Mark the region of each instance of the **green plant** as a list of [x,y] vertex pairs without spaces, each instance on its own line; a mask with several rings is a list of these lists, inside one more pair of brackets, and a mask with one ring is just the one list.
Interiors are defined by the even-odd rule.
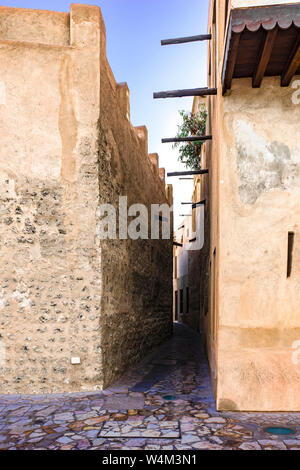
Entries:
[[[183,110],[179,112],[182,118],[182,124],[178,127],[177,138],[183,138],[191,136],[200,136],[205,135],[206,129],[207,111],[205,105],[202,104],[199,112],[195,114],[190,113]],[[174,144],[173,148],[179,148],[179,161],[184,162],[187,168],[194,170],[197,170],[201,168],[201,151],[204,141],[196,141],[194,142],[189,142],[183,143],[179,142]]]

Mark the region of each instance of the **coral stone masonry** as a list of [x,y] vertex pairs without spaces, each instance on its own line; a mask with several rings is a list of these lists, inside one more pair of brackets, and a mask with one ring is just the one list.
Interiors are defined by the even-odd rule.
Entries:
[[41,393],[101,390],[115,381],[122,373],[170,335],[172,330],[171,306],[172,298],[172,240],[101,240],[98,233],[99,204],[108,203],[117,207],[120,196],[127,196],[128,205],[139,203],[149,208],[151,204],[172,204],[172,189],[164,186],[163,172],[158,170],[158,158],[148,157],[146,127],[133,128],[129,120],[129,92],[126,84],[117,84],[106,58],[104,24],[99,7],[72,4],[70,14],[0,7],[0,222],[1,252],[0,275],[0,339],[2,355],[0,362],[0,393]]

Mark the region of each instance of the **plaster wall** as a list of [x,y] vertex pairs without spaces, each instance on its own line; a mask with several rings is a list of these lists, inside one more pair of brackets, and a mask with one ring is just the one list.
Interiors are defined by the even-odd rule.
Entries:
[[[193,238],[196,225],[196,211],[199,218],[199,213],[194,209],[192,212],[192,217],[186,217],[183,222],[181,227],[175,233],[175,239],[178,243],[182,243],[184,247],[174,247],[174,259],[173,302],[173,308],[174,318],[178,317],[181,322],[198,331],[200,327],[199,321],[200,321],[199,311],[200,295],[199,285],[200,279],[200,250],[191,250],[187,248],[191,245],[190,240]],[[195,176],[195,188],[192,200],[195,202],[199,202],[200,183],[198,178]],[[175,299],[177,290],[178,294],[178,312],[176,312],[176,304]],[[182,306],[181,312],[180,310],[180,294],[183,297]],[[177,269],[174,268],[176,263]]]
[[[280,87],[280,77],[265,78],[260,89],[252,89],[250,79],[234,80],[231,93],[222,100],[220,111],[222,115],[220,139],[220,269],[217,406],[221,409],[295,411],[300,409],[299,393],[300,373],[299,365],[294,360],[294,342],[300,339],[299,307],[300,299],[300,265],[299,261],[300,241],[300,149],[298,132],[300,108],[293,100],[295,89],[291,86],[286,89]],[[287,277],[288,232],[294,233],[294,241],[291,277]]]
[[[250,79],[233,80],[233,89],[222,96],[221,76],[224,54],[225,2],[218,2],[217,15],[214,15],[214,2],[210,1],[208,32],[215,20],[219,38],[215,52],[213,46],[208,44],[208,85],[214,86],[212,72],[217,64],[217,97],[207,97],[208,119],[206,132],[213,135],[212,143],[206,143],[202,159],[203,168],[209,168],[209,178],[201,180],[201,198],[208,198],[205,228],[205,243],[200,255],[200,329],[209,360],[212,379],[218,410],[299,411],[297,392],[299,385],[298,347],[299,325],[299,134],[299,77],[295,77],[290,87],[285,89],[280,87],[280,77],[264,78],[261,89],[253,90]],[[287,279],[288,241],[288,232],[294,233],[292,272]],[[234,6],[257,6],[252,2],[230,2]],[[193,110],[197,110],[200,100],[195,97]]]
[[[1,241],[0,288],[0,341],[6,357],[0,364],[0,393],[42,393],[93,390],[101,389],[114,381],[126,368],[171,333],[171,282],[172,241],[123,241],[101,242],[98,237],[99,202],[115,203],[120,195],[127,195],[130,202],[167,202],[164,186],[148,157],[146,131],[143,127],[144,138],[130,125],[128,87],[123,84],[117,85],[107,61],[105,51],[105,28],[99,7],[73,4],[69,14],[31,10],[0,8],[0,200],[0,233]],[[158,270],[163,281],[161,288],[155,278]],[[80,364],[71,364],[72,357],[80,357]],[[168,193],[170,203],[172,193],[169,187]]]
[[70,17],[69,13],[60,13],[52,11],[35,10],[15,8],[9,8],[4,6],[0,6],[0,39],[9,41],[30,42],[54,45],[63,45],[68,46],[70,43]]
[[[6,360],[1,369],[1,393],[24,392],[29,393],[83,390],[102,387],[99,309],[101,280],[99,247],[95,244],[96,226],[96,211],[98,203],[98,167],[97,130],[100,108],[100,26],[98,9],[83,8],[74,5],[69,16],[36,11],[0,8],[0,41],[2,97],[0,109],[1,250],[1,340],[6,350]],[[73,356],[80,357],[82,363],[75,367],[70,363]],[[66,42],[66,26],[69,22],[68,46]]]

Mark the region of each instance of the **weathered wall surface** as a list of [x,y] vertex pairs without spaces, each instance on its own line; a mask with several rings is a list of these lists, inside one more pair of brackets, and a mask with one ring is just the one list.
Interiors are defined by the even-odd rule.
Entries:
[[[172,237],[168,240],[136,240],[106,241],[101,243],[102,263],[102,291],[101,310],[102,346],[104,377],[104,384],[108,385],[128,367],[136,362],[172,333]],[[100,162],[99,173],[100,203],[111,202],[118,208],[119,196],[128,195],[128,207],[134,204],[143,204],[148,208],[150,221],[151,204],[172,203],[172,194],[169,189],[169,200],[167,202],[164,183],[158,176],[156,163],[158,159],[148,155],[148,136],[146,127],[133,128],[128,120],[129,100],[127,85],[116,85],[105,57],[104,45],[102,41],[101,72],[101,94],[100,143]]]
[[[203,148],[201,162],[202,168],[210,170],[207,175],[202,175],[200,179],[199,200],[205,200],[204,225],[204,244],[199,253],[199,269],[194,273],[198,278],[199,304],[198,315],[194,313],[194,321],[197,326],[201,336],[201,340],[208,358],[211,374],[211,381],[215,393],[216,391],[216,360],[218,301],[218,267],[219,245],[219,221],[218,217],[219,211],[218,193],[219,183],[219,163],[217,158],[219,141],[218,126],[218,107],[215,102],[219,99],[219,96],[206,96],[205,103],[208,115],[207,119],[206,134],[213,134],[213,141],[207,141]],[[211,72],[215,67],[215,57],[213,52],[209,46],[208,52],[211,59],[211,63],[209,67],[208,82],[209,86],[215,86],[213,77]],[[224,4],[219,3],[219,12],[218,17],[220,24],[225,21],[225,14]],[[196,97],[194,100],[193,109],[194,113],[198,112],[203,102],[203,98]]]
[[[219,155],[221,168],[220,203],[221,232],[220,265],[220,296],[218,352],[218,407],[222,409],[295,411],[300,409],[299,389],[300,383],[300,367],[293,359],[293,343],[300,340],[300,203],[300,155],[299,132],[300,105],[294,104],[292,98],[295,91],[291,86],[286,89],[280,87],[280,78],[265,78],[262,87],[256,90],[251,88],[251,79],[235,80],[231,94],[224,98],[222,111],[224,115],[221,128],[221,150]],[[294,241],[291,277],[287,277],[288,232],[294,232]]]
[[173,278],[173,316],[174,320],[186,323],[185,322],[187,313],[187,289],[189,286],[189,252],[185,249],[189,239],[189,217],[186,217],[182,222],[182,224],[177,229],[174,235],[174,240],[184,246],[174,246]]
[[[6,349],[6,363],[1,369],[1,392],[25,392],[30,393],[69,390],[80,390],[102,387],[99,314],[100,306],[100,251],[95,243],[96,227],[95,215],[98,202],[98,165],[97,130],[100,108],[99,14],[97,10],[73,6],[70,19],[69,46],[53,45],[53,24],[66,25],[66,16],[51,13],[1,9],[0,78],[4,90],[0,107],[0,133],[1,137],[0,160],[1,196],[1,310],[0,315],[1,339]],[[70,359],[74,356],[81,357],[81,365],[73,366]]]
[[[174,249],[173,288],[173,310],[174,318],[178,318],[182,322],[186,324],[197,331],[200,331],[200,316],[199,312],[200,306],[200,287],[201,254],[201,250],[189,249],[191,245],[190,240],[195,238],[196,226],[196,217],[200,217],[199,212],[194,208],[192,212],[192,217],[186,217],[182,223],[181,227],[177,229],[175,239],[178,243],[182,243],[184,247],[177,247]],[[196,203],[201,200],[201,181],[200,177],[195,177],[194,186],[194,191],[192,201]],[[180,295],[183,295],[182,307],[182,311],[180,311]],[[177,313],[175,309],[176,305],[176,295],[178,295],[178,306]]]
[[[300,410],[298,394],[300,371],[298,363],[299,311],[299,184],[299,103],[299,87],[280,88],[280,78],[264,78],[261,89],[253,90],[250,79],[234,80],[232,91],[222,96],[221,77],[224,53],[225,2],[218,2],[217,19],[218,41],[217,54],[209,47],[208,85],[215,86],[211,73],[217,61],[218,77],[218,96],[207,98],[208,114],[207,133],[212,133],[213,141],[205,145],[203,166],[209,169],[209,178],[202,182],[202,196],[209,199],[205,226],[206,233],[205,244],[201,254],[200,295],[200,323],[210,364],[212,380],[218,409],[263,410]],[[232,0],[232,7],[243,7],[287,3],[286,1],[262,2]],[[287,278],[288,232],[294,233],[291,276]],[[210,1],[209,32],[213,22],[213,2]],[[196,110],[199,101],[196,97],[193,105]]]
[[[155,201],[165,201],[164,188],[147,157],[145,145],[137,136],[125,116],[124,96],[107,87],[115,85],[104,56],[104,24],[98,7],[72,5],[70,14],[10,9],[0,9],[0,139],[1,254],[0,277],[0,339],[6,351],[6,362],[0,364],[1,393],[23,392],[30,393],[91,390],[100,389],[116,377],[126,365],[140,358],[142,354],[167,334],[162,327],[170,324],[165,318],[170,318],[170,300],[167,306],[168,264],[167,243],[153,242],[153,248],[140,242],[113,242],[102,247],[97,237],[97,209],[100,201],[114,202],[117,195],[125,190],[133,201],[136,195],[149,202],[155,193]],[[153,280],[158,266],[165,281],[161,292]],[[80,357],[80,365],[71,365],[71,357]],[[130,352],[123,351],[126,341],[132,343]],[[113,311],[108,305],[113,305],[114,322],[106,322]],[[154,329],[161,328],[156,339]],[[129,339],[118,343],[127,334]],[[152,338],[145,340],[146,331]],[[105,358],[106,368],[101,364]],[[130,328],[134,324],[134,334]]]
[[55,45],[70,45],[70,15],[67,13],[59,13],[51,11],[33,10],[28,9],[10,8],[0,6],[0,40],[23,42],[31,42]]

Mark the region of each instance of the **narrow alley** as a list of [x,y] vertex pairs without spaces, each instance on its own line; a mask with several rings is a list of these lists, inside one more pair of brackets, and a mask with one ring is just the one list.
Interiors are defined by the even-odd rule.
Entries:
[[[131,466],[149,464],[197,464],[198,451],[221,451],[300,450],[300,142],[299,138],[300,98],[300,0],[202,0],[162,2],[97,1],[94,5],[23,1],[24,6],[0,6],[0,336],[0,450],[95,450],[108,452],[87,453],[98,462],[116,457],[115,465],[124,465],[122,451],[143,450]],[[148,456],[158,456],[162,461],[149,461]]]
[[[94,450],[143,450],[221,450],[300,449],[300,413],[244,413],[232,412],[220,413],[216,412],[210,384],[207,364],[200,347],[200,338],[195,332],[180,324],[174,324],[174,337],[149,356],[137,367],[129,371],[111,387],[103,392],[92,393],[26,396],[7,395],[0,396],[0,449],[53,450]],[[291,435],[274,436],[265,431],[266,427],[283,427],[291,429]]]

